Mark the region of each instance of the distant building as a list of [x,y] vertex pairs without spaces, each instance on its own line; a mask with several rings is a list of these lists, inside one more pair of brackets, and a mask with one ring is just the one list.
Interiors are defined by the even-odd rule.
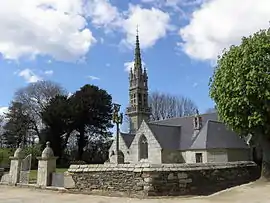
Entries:
[[[139,38],[137,34],[135,53],[134,68],[130,70],[129,77],[129,106],[126,113],[130,118],[130,133],[121,133],[119,139],[119,147],[122,163],[136,163],[140,162],[155,163],[195,163],[220,162],[243,161],[250,160],[250,149],[244,140],[218,120],[216,112],[202,115],[197,114],[193,116],[185,117],[173,118],[159,121],[149,122],[151,110],[148,104],[148,77],[146,69],[142,67]],[[114,163],[116,159],[115,153],[116,147],[115,139],[109,150],[109,162]]]

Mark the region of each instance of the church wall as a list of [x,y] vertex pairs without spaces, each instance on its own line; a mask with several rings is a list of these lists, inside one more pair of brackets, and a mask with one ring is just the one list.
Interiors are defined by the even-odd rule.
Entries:
[[184,152],[185,154],[185,162],[188,163],[196,163],[196,153],[202,153],[202,163],[207,163],[208,161],[207,162],[207,157],[208,155],[206,150],[191,150]]
[[185,163],[185,158],[184,160],[183,153],[181,151],[171,150],[164,150],[163,148],[162,153],[162,163]]
[[161,148],[159,144],[153,135],[151,131],[148,127],[144,121],[141,126],[137,132],[131,145],[129,149],[130,157],[130,163],[136,163],[140,162],[139,157],[139,140],[141,135],[143,134],[147,138],[148,146],[148,158],[147,162],[152,163],[157,163],[155,164],[161,163]]
[[228,159],[228,161],[247,161],[251,160],[251,150],[249,149],[227,149]]
[[211,163],[212,162],[228,162],[228,158],[227,151],[226,149],[210,149],[212,150],[207,150],[207,161]]
[[[130,157],[128,153],[129,150],[128,149],[122,137],[120,135],[119,137],[119,150],[123,152],[124,156],[124,160],[125,162],[129,162],[130,161]],[[116,156],[114,156],[116,155],[111,156],[113,150],[115,155],[116,154],[116,140],[115,138],[109,150],[109,159],[110,163],[115,163],[116,161]]]

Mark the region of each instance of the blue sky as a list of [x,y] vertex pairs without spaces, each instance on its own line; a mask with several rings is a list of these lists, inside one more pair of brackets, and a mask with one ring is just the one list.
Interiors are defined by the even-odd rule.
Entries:
[[238,44],[242,36],[248,35],[258,30],[269,26],[268,22],[270,18],[270,5],[269,0],[162,0],[134,0],[130,1],[118,0],[75,0],[71,1],[47,0],[10,0],[0,3],[0,68],[1,72],[0,89],[0,108],[2,112],[8,106],[16,90],[38,80],[51,80],[59,83],[70,92],[74,92],[82,86],[88,83],[97,85],[107,90],[112,96],[114,101],[120,103],[125,108],[128,103],[128,74],[127,67],[134,58],[134,44],[137,24],[138,25],[142,51],[142,58],[148,70],[150,91],[156,90],[189,97],[198,105],[200,111],[203,112],[214,105],[208,94],[208,84],[217,55],[225,48],[233,44]]

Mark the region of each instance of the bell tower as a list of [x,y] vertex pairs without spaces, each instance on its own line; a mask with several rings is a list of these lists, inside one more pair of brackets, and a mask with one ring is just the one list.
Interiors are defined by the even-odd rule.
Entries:
[[149,121],[150,116],[151,114],[151,110],[148,105],[148,78],[146,69],[142,67],[142,63],[140,49],[139,37],[138,32],[138,27],[137,30],[135,50],[134,69],[130,68],[129,79],[129,105],[127,108],[126,114],[129,116],[130,120],[130,133],[136,133],[136,132],[139,128],[143,120],[148,121]]

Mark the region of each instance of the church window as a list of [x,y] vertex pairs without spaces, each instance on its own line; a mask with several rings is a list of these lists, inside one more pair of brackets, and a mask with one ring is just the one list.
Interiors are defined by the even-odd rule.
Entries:
[[196,162],[197,163],[202,163],[203,162],[202,157],[202,153],[197,153],[195,154]]
[[148,143],[146,138],[145,135],[142,135],[139,140],[139,157],[140,161],[142,159],[148,159]]

